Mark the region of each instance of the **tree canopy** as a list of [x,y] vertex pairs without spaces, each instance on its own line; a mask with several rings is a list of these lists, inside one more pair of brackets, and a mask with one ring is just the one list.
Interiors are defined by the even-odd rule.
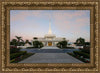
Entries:
[[10,45],[20,46],[25,44],[24,39],[23,41],[22,37],[16,36],[15,35],[16,39],[12,39],[12,42],[11,40]]
[[77,44],[75,45],[81,46],[85,45],[85,39],[80,37],[80,38],[77,39],[75,43]]
[[62,42],[58,42],[57,45],[58,47],[62,48],[66,48],[67,46],[67,41],[60,41]]
[[39,41],[33,41],[33,45],[35,48],[39,48],[43,47],[43,43]]

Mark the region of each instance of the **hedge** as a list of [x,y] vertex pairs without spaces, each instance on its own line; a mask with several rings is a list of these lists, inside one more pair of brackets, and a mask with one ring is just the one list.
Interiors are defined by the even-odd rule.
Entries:
[[20,52],[20,48],[10,48],[10,54]]
[[79,51],[74,51],[72,52],[76,55],[83,56],[85,58],[90,58],[90,55],[86,53]]
[[22,55],[26,54],[28,52],[24,51],[21,51],[17,53],[10,54],[10,60],[15,59],[13,58],[20,57]]
[[82,52],[90,54],[90,49],[80,49],[81,51]]

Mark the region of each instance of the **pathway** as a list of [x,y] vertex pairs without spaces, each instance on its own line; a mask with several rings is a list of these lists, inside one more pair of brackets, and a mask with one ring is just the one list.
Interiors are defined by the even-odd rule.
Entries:
[[40,49],[38,48],[25,49],[21,49],[21,51],[27,51],[29,53],[72,53],[74,51],[79,51],[79,49],[60,49],[57,47],[44,47]]
[[58,47],[52,46],[45,46],[40,49],[60,49]]
[[30,56],[32,57],[28,57],[28,58],[24,60],[19,62],[20,63],[84,63],[79,60],[71,56],[66,53],[35,53],[37,54]]

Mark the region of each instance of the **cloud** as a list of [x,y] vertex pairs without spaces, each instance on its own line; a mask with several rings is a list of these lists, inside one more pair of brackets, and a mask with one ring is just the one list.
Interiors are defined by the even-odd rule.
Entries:
[[[81,11],[77,11],[79,12],[69,13],[63,13],[65,14],[61,13],[54,13],[53,16],[55,21],[54,22],[54,23],[58,29],[62,31],[62,32],[71,31],[73,30],[73,33],[75,29],[75,33],[76,32],[84,31],[81,29],[85,26],[89,26],[89,21],[90,23],[89,18],[90,17],[85,17],[83,16],[87,14],[83,11],[84,12]],[[79,17],[80,15],[81,17],[82,18]]]
[[[88,15],[89,14],[89,11],[87,11],[87,10],[85,11],[85,10],[75,10],[75,11],[73,10],[72,11],[67,11],[67,10],[61,11],[61,10],[58,10],[58,11],[52,11],[50,12],[50,11],[43,11],[43,10],[33,10],[33,11],[28,10],[28,11],[19,11],[19,12],[13,11],[11,12],[11,17],[10,17],[11,18],[11,21],[13,26],[13,23],[18,25],[15,25],[13,27],[15,27],[16,28],[16,26],[19,26],[20,25],[20,28],[19,29],[22,28],[22,31],[24,29],[28,31],[29,29],[26,29],[26,28],[31,28],[31,29],[34,28],[35,29],[35,28],[38,29],[41,25],[40,24],[44,24],[44,22],[48,21],[50,15],[52,22],[60,32],[64,34],[68,34],[69,33],[71,34],[71,37],[73,37],[75,39],[75,37],[78,37],[78,36],[83,36],[83,37],[86,37],[86,35],[83,34],[87,34],[87,36],[89,36],[89,32],[86,30],[85,27],[89,27],[90,23],[89,15]],[[29,40],[33,36],[25,35],[25,34],[23,34],[23,38],[25,39],[25,38],[28,38],[29,37]],[[36,21],[34,20],[36,17],[39,20],[39,22]],[[41,19],[44,19],[45,18],[46,21],[41,21]],[[34,18],[33,20],[31,20],[31,17]],[[43,23],[39,23],[40,21],[43,22]],[[17,24],[18,21],[20,24]],[[44,28],[46,28],[45,25]],[[24,33],[25,31],[23,31]],[[20,34],[18,34],[20,36]],[[27,19],[28,19],[28,20]],[[30,19],[30,20],[29,19]],[[21,24],[21,25],[20,24]],[[23,27],[23,28],[22,27]],[[33,32],[34,32],[34,31]],[[33,35],[33,34],[32,34]],[[35,34],[36,35],[36,34]],[[87,38],[88,38],[88,37]]]
[[31,16],[40,17],[41,15],[41,11],[29,11],[31,10],[27,11],[20,11],[20,9],[18,13],[15,12],[17,11],[12,11],[11,14],[11,18],[10,16],[11,19],[9,20],[14,21],[24,21],[27,17]]

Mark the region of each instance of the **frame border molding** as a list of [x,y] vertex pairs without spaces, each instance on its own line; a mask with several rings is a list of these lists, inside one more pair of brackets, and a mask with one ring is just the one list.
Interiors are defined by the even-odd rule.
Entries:
[[[99,26],[98,21],[98,2],[1,2],[2,6],[2,34],[1,38],[2,38],[1,42],[2,40],[2,71],[98,71],[98,45],[99,47],[98,38],[99,38],[98,35],[99,31],[98,31],[99,29],[98,24]],[[33,10],[31,9],[38,10],[42,9],[45,10],[43,9],[50,10],[56,10],[54,9],[61,10],[65,10],[69,9],[74,10],[90,10],[90,24],[91,30],[90,32],[91,36],[90,41],[91,39],[91,63],[82,63],[84,64],[76,63],[78,64],[74,63],[70,64],[68,63],[64,64],[66,63],[52,64],[41,64],[35,63],[37,64],[31,63],[33,64],[28,63],[30,64],[24,63],[25,64],[14,63],[10,63],[9,60],[10,55],[9,54],[9,46],[10,30],[10,10],[17,10],[15,9],[20,10]]]

